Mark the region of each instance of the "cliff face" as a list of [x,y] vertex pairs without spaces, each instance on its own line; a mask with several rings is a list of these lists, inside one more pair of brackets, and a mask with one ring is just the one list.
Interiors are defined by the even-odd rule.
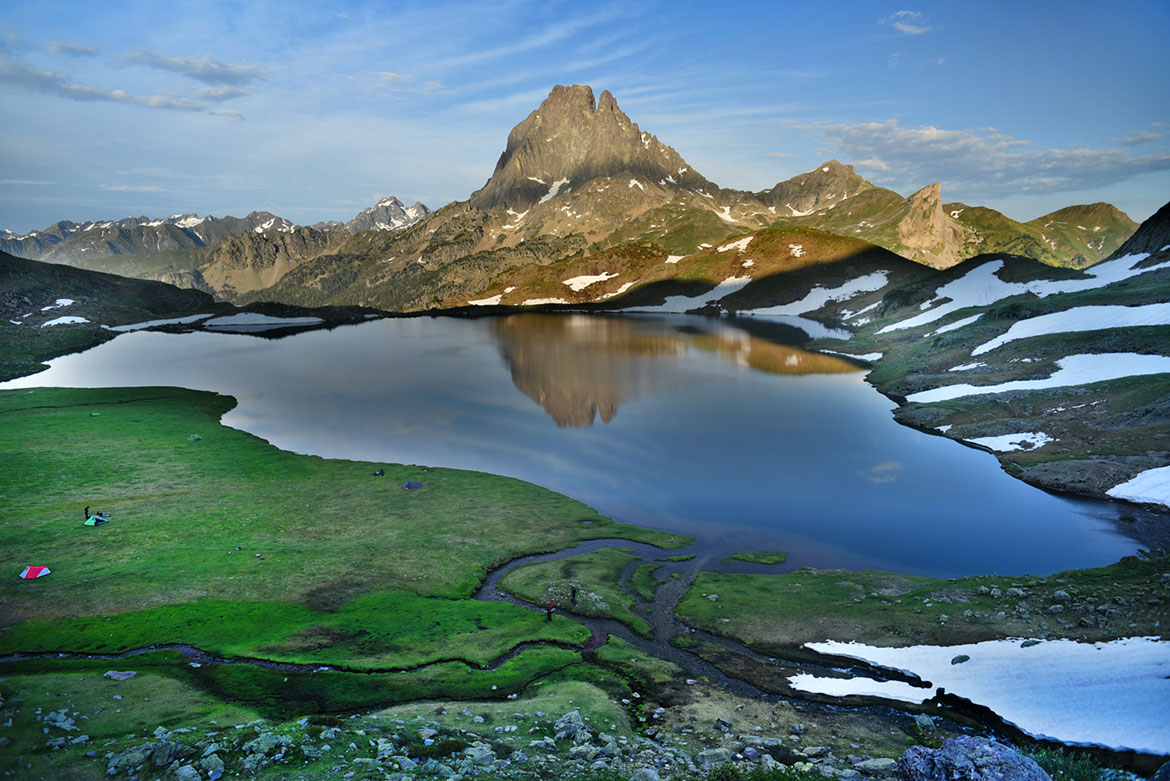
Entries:
[[912,257],[928,265],[938,268],[945,268],[960,262],[964,257],[962,249],[968,237],[968,230],[944,211],[941,199],[941,185],[936,181],[907,198],[908,211],[897,226],[898,235],[903,244],[913,252]]

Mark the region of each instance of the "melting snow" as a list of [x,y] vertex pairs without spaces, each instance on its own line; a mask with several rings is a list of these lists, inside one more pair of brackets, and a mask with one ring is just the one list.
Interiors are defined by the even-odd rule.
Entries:
[[1129,481],[1117,485],[1107,491],[1107,495],[1136,502],[1157,503],[1170,506],[1170,467],[1160,467],[1141,472]]
[[64,316],[46,322],[40,325],[41,328],[52,326],[67,324],[77,324],[91,322],[85,318],[74,316]]
[[528,299],[521,303],[522,306],[532,306],[550,304],[566,304],[570,302],[560,298],[542,298],[540,299]]
[[208,321],[203,325],[214,328],[227,328],[239,326],[290,326],[313,325],[325,322],[319,317],[302,317],[284,318],[249,312],[244,312],[233,315],[218,317]]
[[882,358],[883,353],[879,352],[863,354],[860,355],[830,350],[820,350],[820,352],[873,363]]
[[810,208],[809,210],[803,211],[798,210],[789,204],[785,204],[786,208],[790,209],[791,216],[800,217],[807,216],[811,214],[815,211],[815,208]]
[[617,291],[605,294],[594,300],[601,301],[624,294],[627,291],[636,283],[636,281],[624,283]]
[[41,308],[41,311],[48,311],[57,308],[67,307],[75,303],[74,299],[62,298],[57,298],[55,304],[46,306]]
[[950,424],[942,425],[935,428],[940,432],[945,433],[949,431],[954,426]]
[[531,177],[527,177],[529,180],[537,182],[541,184],[546,184],[548,183],[539,178],[529,176]]
[[477,300],[468,300],[466,304],[473,306],[492,306],[499,305],[502,299],[503,295],[502,293],[491,297]]
[[829,170],[829,168],[827,167],[823,167],[822,170],[822,172],[828,172]]
[[1170,357],[1129,353],[1107,353],[1074,355],[1057,360],[1059,369],[1049,377],[1035,380],[1018,380],[990,386],[952,385],[911,394],[907,398],[908,402],[927,403],[974,395],[994,394],[1009,391],[1038,389],[1086,384],[1132,376],[1137,376],[1170,372]]
[[[545,203],[557,195],[562,187],[570,181],[567,179],[562,179],[554,182],[551,186],[549,191],[537,202],[541,204]],[[517,221],[522,218],[522,215],[517,215],[509,209],[509,212],[517,216]],[[526,211],[522,214],[526,215],[528,212]]]
[[751,310],[752,315],[799,315],[817,310],[829,303],[843,301],[863,293],[879,290],[887,284],[887,271],[878,271],[851,279],[837,288],[814,287],[800,300],[786,304]]
[[184,317],[155,320],[131,324],[116,326],[109,329],[115,331],[122,332],[138,330],[160,325],[177,324],[185,324],[206,318],[212,316],[209,314],[198,314]]
[[754,266],[754,260],[750,259],[745,259],[742,264],[741,264],[743,268],[749,268]]
[[978,314],[969,317],[963,318],[959,320],[941,327],[932,332],[927,336],[933,336],[953,331],[975,322],[981,318],[983,314]]
[[649,312],[682,313],[686,311],[698,308],[718,300],[741,289],[751,282],[751,276],[743,277],[728,277],[710,290],[694,298],[683,295],[667,297],[662,305],[637,307],[630,311]]
[[632,178],[629,182],[628,187],[632,189],[632,188],[636,186],[640,189],[644,191],[645,189],[641,182],[636,179]]
[[275,218],[268,220],[261,225],[254,228],[254,232],[258,233],[262,233],[270,229],[276,222]]
[[748,236],[738,240],[718,247],[717,252],[722,253],[734,249],[741,251],[745,251],[747,247],[751,242],[755,236]]
[[[1029,734],[1073,744],[1092,744],[1161,754],[1170,753],[1170,719],[1165,718],[1165,704],[1170,701],[1170,644],[1152,636],[1089,644],[1066,640],[1047,640],[1023,649],[1018,639],[990,641],[965,645],[886,648],[831,641],[806,645],[815,651],[861,659],[880,666],[906,671],[950,693],[987,707]],[[970,657],[968,662],[951,665],[951,660],[962,653]],[[875,683],[868,679],[854,679],[860,687],[871,688]],[[918,701],[932,697],[932,690],[919,690]]]
[[593,284],[620,276],[618,272],[603,272],[599,275],[584,275],[571,278],[562,281],[562,284],[569,286],[574,292],[578,292]]
[[715,211],[715,215],[726,222],[733,223],[737,221],[731,216],[730,212],[731,206],[724,206],[721,211]]
[[1007,283],[995,275],[1003,265],[1003,260],[993,260],[979,266],[936,290],[936,300],[946,298],[952,299],[922,314],[882,328],[878,333],[916,327],[933,322],[952,312],[968,307],[988,306],[1002,299],[1027,292],[1043,297],[1054,294],[1076,292],[1105,286],[1169,265],[1170,260],[1148,268],[1135,268],[1136,264],[1150,256],[1146,252],[1104,262],[1085,270],[1089,279],[1061,280],[1035,280],[1024,283]]
[[676,264],[686,256],[669,255],[664,262],[667,264]]
[[1038,335],[1140,326],[1170,325],[1170,303],[1158,303],[1144,306],[1083,306],[1030,318],[1014,323],[1007,332],[974,349],[971,355],[979,355],[992,350],[1008,342]]
[[975,444],[984,446],[996,452],[1007,452],[1039,449],[1048,443],[1058,440],[1042,432],[1024,432],[1013,434],[965,439],[965,441]]
[[806,254],[803,249],[803,244],[788,244],[789,249],[791,257],[801,257]]
[[959,365],[948,369],[948,371],[953,372],[969,371],[981,367],[988,365],[983,362],[973,362],[971,363]]

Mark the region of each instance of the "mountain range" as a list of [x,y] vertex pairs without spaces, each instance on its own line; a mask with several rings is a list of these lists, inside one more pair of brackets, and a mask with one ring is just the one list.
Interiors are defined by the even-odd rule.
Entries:
[[[987,207],[945,202],[938,182],[907,197],[869,182],[835,159],[758,193],[721,188],[694,170],[678,152],[630,120],[607,90],[596,99],[590,86],[559,86],[513,130],[489,180],[465,201],[453,203],[432,214],[422,203],[407,207],[396,198],[386,198],[349,221],[298,227],[262,211],[241,219],[179,215],[162,220],[131,218],[114,223],[58,223],[45,231],[0,237],[0,249],[19,255],[197,288],[234,303],[267,300],[303,305],[362,305],[403,312],[494,298],[505,286],[515,288],[501,304],[568,298],[497,284],[517,268],[532,268],[525,275],[540,277],[539,267],[611,253],[685,257],[706,251],[731,237],[762,228],[809,229],[864,241],[929,267],[947,268],[971,257],[994,252],[1029,257],[1051,265],[1081,268],[1108,257],[1138,225],[1109,203],[1071,206],[1023,224]],[[628,276],[612,289],[592,288],[606,296],[630,280]]]

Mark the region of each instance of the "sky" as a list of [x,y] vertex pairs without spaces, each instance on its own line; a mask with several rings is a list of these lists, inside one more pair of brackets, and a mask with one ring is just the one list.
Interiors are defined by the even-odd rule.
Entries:
[[351,217],[387,194],[434,208],[465,198],[489,178],[511,128],[536,108],[555,84],[591,84],[596,94],[608,88],[632,120],[678,151],[696,170],[722,187],[759,191],[835,157],[875,183],[906,195],[940,180],[944,199],[990,206],[1022,221],[1074,203],[1112,202],[1140,222],[1170,199],[1170,66],[1164,46],[1170,34],[1170,4],[1164,0],[984,2],[620,2],[538,0],[347,2],[71,2],[7,0],[0,8],[0,225],[22,234],[65,218],[77,221],[189,213],[220,216],[267,210],[301,224]]

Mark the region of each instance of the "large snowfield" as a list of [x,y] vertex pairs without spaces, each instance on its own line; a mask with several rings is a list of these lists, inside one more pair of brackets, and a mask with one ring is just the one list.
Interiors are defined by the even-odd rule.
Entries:
[[[987,707],[1029,734],[1073,744],[1087,744],[1170,755],[1170,644],[1155,636],[1094,643],[1080,643],[1070,640],[1049,640],[1024,648],[1019,639],[950,646],[879,647],[834,641],[806,644],[814,651],[864,660],[876,665],[909,673],[947,692]],[[904,684],[886,684],[863,678],[849,680],[794,676],[789,680],[795,688],[839,695],[857,693],[920,702],[933,696],[934,689],[917,689]],[[970,657],[967,662],[951,663],[962,654]]]

